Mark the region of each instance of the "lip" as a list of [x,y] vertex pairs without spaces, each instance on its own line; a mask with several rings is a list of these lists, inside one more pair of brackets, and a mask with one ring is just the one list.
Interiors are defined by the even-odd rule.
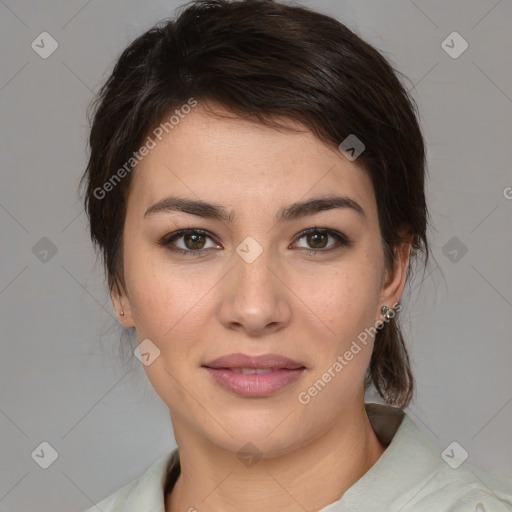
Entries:
[[[267,354],[259,356],[251,356],[238,353],[224,356],[209,362],[203,366],[205,369],[220,386],[238,395],[248,397],[265,397],[270,396],[285,387],[297,381],[307,369],[298,362],[277,354]],[[233,368],[248,368],[259,369],[268,368],[273,371],[263,374],[246,374],[234,372]]]
[[267,354],[256,356],[251,356],[241,353],[233,353],[216,359],[203,365],[210,368],[222,368],[226,369],[233,368],[252,368],[256,369],[269,368],[273,370],[284,369],[293,370],[305,367],[301,363],[281,355],[277,354]]
[[305,368],[291,370],[285,369],[280,369],[264,374],[249,374],[237,373],[231,369],[221,368],[213,368],[205,367],[206,370],[220,386],[238,395],[249,397],[267,397],[298,380],[306,370]]

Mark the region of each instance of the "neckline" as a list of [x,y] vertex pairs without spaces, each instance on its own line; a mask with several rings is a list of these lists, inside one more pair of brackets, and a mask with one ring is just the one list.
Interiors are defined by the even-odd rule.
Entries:
[[172,491],[181,472],[180,460],[179,459],[178,446],[172,452],[168,463],[166,469],[166,476],[163,488],[164,488],[164,502],[168,495]]
[[[369,402],[365,404],[365,409],[371,425],[378,439],[386,448],[374,465],[373,468],[386,455],[388,448],[400,427],[406,415],[403,410],[392,406]],[[171,453],[166,469],[166,474],[163,489],[165,501],[169,493],[171,493],[181,472],[181,468],[179,456],[178,447],[176,447]]]

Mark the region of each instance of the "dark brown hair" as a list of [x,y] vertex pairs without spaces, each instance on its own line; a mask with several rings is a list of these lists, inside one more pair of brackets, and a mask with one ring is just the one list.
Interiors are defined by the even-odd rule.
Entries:
[[[277,128],[279,117],[298,121],[324,142],[336,149],[350,135],[355,135],[366,147],[356,161],[370,176],[375,190],[383,248],[388,268],[393,264],[395,247],[400,241],[400,227],[407,226],[413,236],[411,259],[419,250],[424,252],[426,265],[429,251],[426,233],[428,218],[424,188],[426,168],[424,142],[416,115],[416,104],[398,78],[399,74],[382,54],[337,20],[304,7],[287,5],[270,0],[198,0],[188,4],[175,20],[164,20],[133,41],[118,59],[112,73],[90,106],[94,111],[89,141],[91,158],[80,182],[87,181],[84,205],[89,219],[91,239],[101,250],[109,287],[125,285],[123,269],[123,232],[126,210],[125,198],[131,183],[134,154],[154,132],[155,127],[192,98],[205,104],[211,100],[235,115]],[[414,383],[406,348],[396,316],[378,330],[366,380],[367,388],[372,382],[380,395],[390,404],[405,408],[412,398]]]

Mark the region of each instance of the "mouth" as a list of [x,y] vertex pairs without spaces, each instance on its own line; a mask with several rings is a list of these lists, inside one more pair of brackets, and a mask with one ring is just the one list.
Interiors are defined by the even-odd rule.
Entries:
[[271,396],[298,381],[302,376],[306,370],[304,367],[297,369],[278,369],[274,370],[266,369],[213,368],[205,367],[205,369],[218,385],[236,395],[245,397],[260,398]]
[[203,365],[206,371],[220,387],[238,396],[258,398],[256,397],[268,397],[298,381],[306,371],[306,367],[299,362],[277,354],[268,354],[257,356],[251,356],[240,353],[236,353],[220,357]]
[[233,370],[239,373],[255,370],[263,370],[263,372],[268,372],[280,370],[294,370],[306,367],[302,363],[278,354],[268,354],[252,356],[241,353],[235,353],[219,357],[219,358],[208,362],[203,365],[208,368]]
[[271,373],[282,370],[288,370],[290,371],[303,368],[305,367],[291,368],[279,368],[275,369],[269,368],[239,368],[233,367],[231,368],[215,368],[218,369],[228,370],[230,371],[247,375],[258,374],[264,374]]

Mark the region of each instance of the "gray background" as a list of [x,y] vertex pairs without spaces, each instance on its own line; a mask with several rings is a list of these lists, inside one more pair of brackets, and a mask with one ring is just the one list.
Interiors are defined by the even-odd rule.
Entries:
[[[179,1],[0,0],[0,38],[3,58],[0,63],[1,168],[0,211],[0,320],[2,341],[0,363],[0,511],[18,512],[83,510],[143,473],[153,462],[175,446],[168,410],[153,391],[140,365],[124,365],[117,352],[122,328],[117,322],[103,280],[102,268],[89,240],[76,184],[86,165],[86,107],[111,70],[114,60],[129,42],[159,20],[173,15]],[[418,385],[417,400],[406,410],[441,450],[455,440],[469,452],[469,462],[512,478],[512,337],[509,330],[512,311],[512,146],[511,142],[512,96],[511,47],[512,2],[508,0],[392,0],[353,1],[315,0],[301,3],[338,18],[384,53],[412,81],[408,85],[418,103],[427,144],[430,175],[427,192],[434,225],[430,232],[434,257],[418,293],[421,275],[411,283],[402,300],[407,307],[403,318]],[[42,31],[48,31],[60,46],[47,60],[40,57],[30,45]],[[54,447],[59,457],[48,469],[42,469],[30,455],[44,440]],[[440,44],[455,30],[470,44],[458,58],[452,58]],[[41,252],[50,245],[46,236],[58,251]]]

